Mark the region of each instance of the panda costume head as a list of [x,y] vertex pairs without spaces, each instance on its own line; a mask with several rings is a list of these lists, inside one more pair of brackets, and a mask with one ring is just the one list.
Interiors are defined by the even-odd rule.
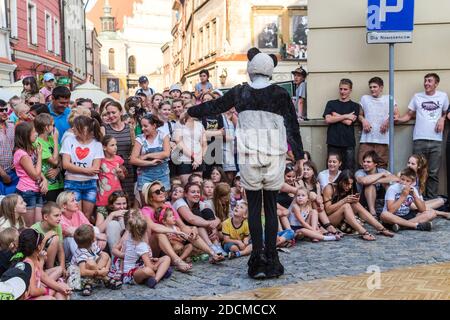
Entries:
[[[269,55],[261,52],[258,48],[251,48],[247,53],[248,62],[247,67],[247,71],[252,82],[251,86],[257,88],[262,88],[268,86],[269,82],[272,77],[274,70],[278,63],[278,60],[276,56],[272,54]],[[262,83],[265,85],[261,87]]]

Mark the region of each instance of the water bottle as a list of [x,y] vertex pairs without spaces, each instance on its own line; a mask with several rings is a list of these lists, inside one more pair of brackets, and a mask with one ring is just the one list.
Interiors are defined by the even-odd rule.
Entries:
[[68,269],[69,277],[67,283],[68,281],[68,284],[72,290],[81,290],[81,281],[80,268],[76,265],[70,265]]

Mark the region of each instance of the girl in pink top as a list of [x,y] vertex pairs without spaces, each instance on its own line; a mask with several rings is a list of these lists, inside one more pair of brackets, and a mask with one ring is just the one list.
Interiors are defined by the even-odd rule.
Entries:
[[38,143],[36,147],[33,146],[38,136],[33,124],[28,122],[22,122],[17,125],[15,131],[15,150],[13,162],[19,181],[17,187],[17,193],[25,200],[27,207],[27,213],[24,217],[25,224],[28,228],[35,223],[42,220],[41,211],[43,204],[42,194],[46,193],[48,188],[48,184],[46,179],[41,170],[42,164],[42,146]]
[[31,276],[29,288],[25,298],[28,300],[66,300],[71,293],[70,287],[61,279],[62,273],[62,269],[58,267],[48,269],[44,272],[42,268],[43,260],[45,256],[44,245],[44,235],[33,229],[26,229],[19,235],[19,246],[16,254],[13,258],[13,262],[22,262],[31,266]]
[[[123,190],[120,181],[124,179],[127,171],[123,165],[124,161],[121,157],[117,155],[117,141],[112,135],[106,135],[102,141],[105,158],[100,161],[100,171],[99,173],[97,198],[96,203],[97,207],[106,207],[108,204],[108,197],[115,191]],[[99,208],[97,208],[98,212]]]

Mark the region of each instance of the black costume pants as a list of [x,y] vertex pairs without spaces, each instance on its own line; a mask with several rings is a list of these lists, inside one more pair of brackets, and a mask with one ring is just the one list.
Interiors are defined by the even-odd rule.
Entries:
[[[277,205],[276,200],[278,191],[272,191],[264,190],[252,191],[246,190],[247,200],[248,200],[249,218],[249,226],[253,248],[253,252],[261,252],[264,246],[266,250],[276,250],[276,240],[278,228]],[[262,204],[264,204],[265,221],[264,240],[263,239],[263,233],[261,215]],[[262,245],[264,241],[266,245]]]

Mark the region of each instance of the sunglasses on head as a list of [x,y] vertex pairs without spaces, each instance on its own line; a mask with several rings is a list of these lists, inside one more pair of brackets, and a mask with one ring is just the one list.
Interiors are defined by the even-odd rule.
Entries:
[[159,195],[160,195],[166,191],[164,186],[162,187],[161,188],[154,191],[152,193]]

